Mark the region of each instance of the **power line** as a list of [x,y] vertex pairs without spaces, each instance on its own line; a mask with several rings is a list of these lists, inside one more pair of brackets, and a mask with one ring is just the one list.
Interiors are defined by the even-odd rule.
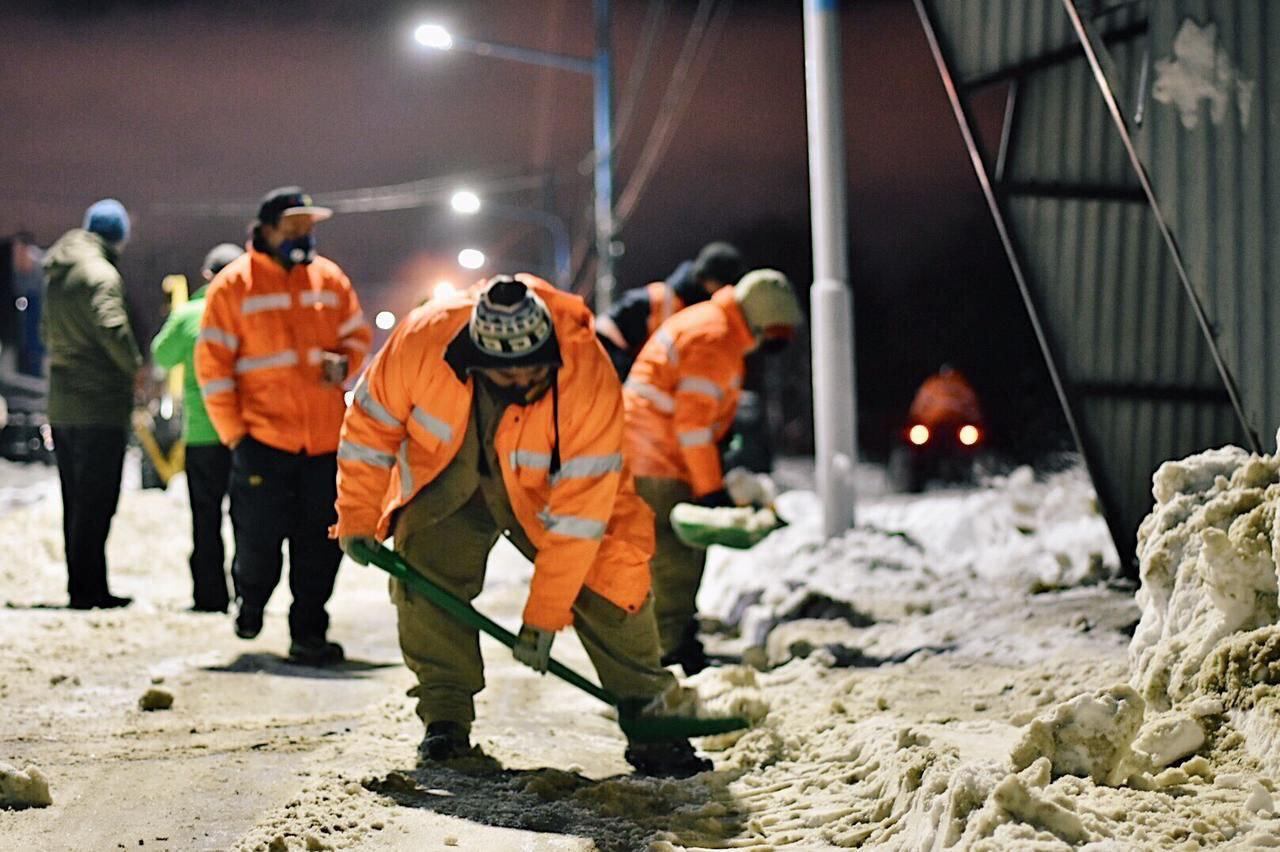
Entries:
[[640,160],[619,197],[615,210],[615,227],[620,231],[629,219],[668,149],[682,118],[723,32],[732,6],[732,0],[725,0],[717,5],[714,0],[701,0],[674,68],[657,117],[640,156]]

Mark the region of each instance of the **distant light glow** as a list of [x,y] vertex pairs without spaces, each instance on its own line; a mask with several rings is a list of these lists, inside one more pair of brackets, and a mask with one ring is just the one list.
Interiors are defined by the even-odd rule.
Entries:
[[349,390],[344,393],[344,401],[347,406],[351,405],[354,398],[354,392]]
[[466,189],[457,191],[453,194],[450,201],[452,209],[460,214],[469,215],[477,213],[481,207],[481,201],[477,194]]
[[930,437],[930,432],[927,426],[920,424],[914,424],[909,431],[908,436],[911,443],[917,446],[922,446],[928,442]]
[[453,39],[451,35],[444,27],[437,24],[424,24],[417,27],[414,32],[414,39],[424,47],[440,50],[450,50],[453,46]]
[[18,311],[24,311],[28,308],[29,304],[27,297],[23,296],[20,296],[15,299],[15,306]]
[[966,446],[973,446],[979,441],[980,435],[979,429],[973,425],[963,425],[958,432],[958,437],[961,443]]
[[160,408],[160,415],[162,419],[167,420],[172,419],[174,412],[174,402],[172,397],[166,395],[161,399]]
[[374,320],[375,324],[379,329],[388,330],[392,328],[396,322],[396,317],[394,313],[385,310],[377,313]]
[[458,258],[458,263],[464,268],[472,270],[478,269],[485,265],[486,259],[484,253],[477,249],[470,248],[459,251]]
[[431,295],[432,298],[447,298],[456,294],[457,290],[456,286],[450,281],[446,280],[440,280],[434,285]]

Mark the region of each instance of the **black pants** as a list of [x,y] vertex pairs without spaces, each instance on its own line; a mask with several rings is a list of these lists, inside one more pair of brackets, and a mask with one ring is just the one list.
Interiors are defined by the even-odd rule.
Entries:
[[185,465],[192,517],[193,547],[189,563],[193,582],[193,599],[196,610],[225,611],[229,602],[222,531],[223,499],[227,495],[231,465],[231,451],[220,444],[187,446],[185,454]]
[[105,547],[112,519],[117,508],[127,436],[124,428],[69,426],[54,426],[52,431],[62,494],[64,541],[68,571],[68,593],[73,606],[92,606],[109,596]]
[[288,618],[293,639],[324,638],[329,621],[325,606],[332,592],[342,554],[337,542],[328,537],[328,527],[336,521],[336,453],[314,456],[284,452],[247,437],[232,451],[231,510],[236,546],[233,568],[236,590],[246,607],[264,607],[282,576],[282,544],[288,540],[290,559],[289,583],[293,598]]

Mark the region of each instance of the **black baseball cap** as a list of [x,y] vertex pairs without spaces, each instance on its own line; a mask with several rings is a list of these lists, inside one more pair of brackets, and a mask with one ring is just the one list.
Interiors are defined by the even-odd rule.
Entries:
[[313,222],[318,222],[330,218],[333,214],[332,209],[314,205],[310,196],[296,186],[287,186],[271,190],[262,199],[257,217],[258,223],[276,225],[283,216],[303,214],[311,216]]

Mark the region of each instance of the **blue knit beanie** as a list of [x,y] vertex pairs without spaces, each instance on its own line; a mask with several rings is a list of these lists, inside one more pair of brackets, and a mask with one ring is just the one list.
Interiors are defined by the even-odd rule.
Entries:
[[127,211],[118,200],[109,198],[95,202],[86,211],[84,219],[83,228],[102,237],[108,243],[120,243],[126,241],[130,234],[130,221]]

